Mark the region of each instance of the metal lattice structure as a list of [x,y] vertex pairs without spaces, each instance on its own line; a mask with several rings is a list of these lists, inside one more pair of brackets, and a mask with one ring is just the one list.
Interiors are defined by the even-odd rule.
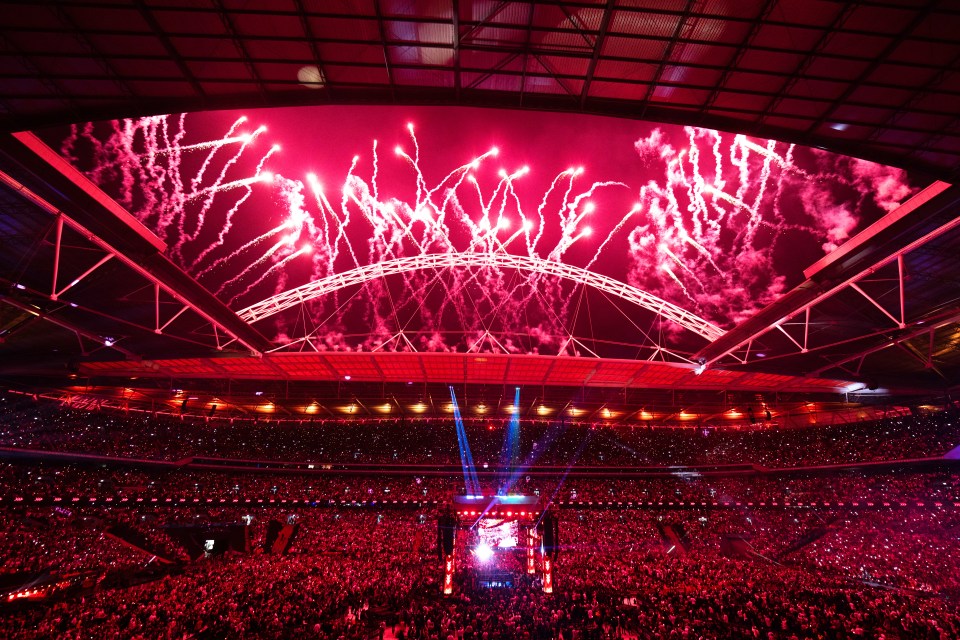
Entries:
[[[855,379],[877,380],[890,365],[890,352],[901,351],[915,371],[949,381],[949,369],[956,342],[960,285],[955,278],[944,278],[939,270],[946,264],[958,264],[942,247],[956,247],[960,224],[958,187],[937,181],[804,271],[808,279],[703,349],[696,355],[708,366],[719,362],[728,367],[759,363],[758,354],[767,367],[788,361],[815,376],[833,372]],[[941,261],[930,261],[933,253],[938,253]]]
[[[13,208],[23,208],[37,229],[32,233],[12,233],[17,228],[5,225],[0,236],[16,252],[30,256],[18,273],[5,264],[0,280],[10,293],[0,292],[0,298],[10,306],[76,334],[83,355],[90,353],[87,343],[113,350],[129,358],[142,358],[163,348],[145,346],[148,342],[175,341],[192,348],[242,350],[256,355],[270,348],[269,341],[237,317],[232,311],[165,257],[165,244],[34,135],[26,133],[0,137],[0,189],[0,210],[6,223]],[[95,316],[95,331],[84,327]],[[12,337],[9,328],[0,338]]]
[[411,256],[362,266],[345,272],[335,274],[286,291],[249,306],[238,313],[241,318],[252,323],[347,287],[363,284],[373,280],[415,271],[462,268],[514,269],[532,274],[554,276],[592,287],[648,310],[710,341],[717,339],[725,333],[722,329],[686,310],[638,288],[609,277],[575,266],[533,257],[499,253],[462,252]]

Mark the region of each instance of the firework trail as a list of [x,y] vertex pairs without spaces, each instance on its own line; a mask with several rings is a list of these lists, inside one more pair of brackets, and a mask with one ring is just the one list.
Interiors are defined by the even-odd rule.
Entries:
[[[267,129],[238,117],[214,140],[193,140],[182,115],[74,126],[60,147],[63,153],[170,245],[170,257],[232,304],[242,305],[285,288],[289,280],[315,279],[397,258],[450,253],[509,254],[544,260],[626,270],[611,275],[689,309],[722,326],[732,325],[774,299],[786,285],[774,262],[777,246],[789,234],[802,234],[829,251],[847,238],[858,225],[864,202],[889,210],[911,192],[902,171],[805,150],[801,167],[794,146],[686,126],[671,134],[657,127],[635,142],[637,179],[586,181],[584,167],[571,167],[555,175],[534,198],[526,184],[532,169],[496,166],[501,151],[495,147],[431,178],[421,165],[422,149],[412,124],[406,127],[411,154],[399,145],[385,158],[376,139],[367,160],[355,155],[341,178],[322,177],[325,184],[338,185],[329,199],[319,176],[281,177],[267,169],[280,146],[262,143]],[[431,350],[496,350],[537,352],[571,344],[576,316],[572,284],[551,276],[478,267],[459,270],[409,271],[389,280],[377,279],[305,304],[305,314],[315,324],[309,343],[314,349],[409,348],[411,337],[416,348]],[[249,206],[260,191],[272,198],[268,224],[253,225]],[[349,344],[346,337],[361,319],[365,337]],[[384,195],[388,179],[394,191],[406,185],[408,198]],[[783,208],[800,209],[802,215],[786,218]],[[283,319],[277,319],[278,335],[287,336]],[[582,256],[594,235],[599,241]]]
[[[685,126],[686,149],[677,149],[659,127],[634,145],[643,164],[662,167],[662,178],[650,180],[640,191],[638,204],[646,215],[624,217],[611,233],[621,233],[629,220],[641,219],[628,233],[630,267],[628,282],[691,309],[722,326],[732,326],[775,299],[784,290],[785,280],[774,261],[779,243],[788,230],[821,241],[824,251],[830,251],[849,236],[860,221],[859,206],[872,198],[878,207],[889,209],[912,192],[902,171],[831,155],[825,167],[798,168],[794,146],[769,140],[756,142],[742,135],[726,137],[715,131]],[[800,204],[790,223],[786,222],[781,209],[786,198]],[[589,264],[600,259],[599,249]]]
[[264,280],[273,273],[279,271],[283,267],[293,260],[302,255],[309,254],[312,252],[312,245],[304,245],[303,247],[278,261],[268,269],[242,291],[236,294],[230,299],[229,304],[231,304],[237,299],[247,294],[258,284]]
[[205,149],[209,148],[212,151],[206,157],[194,176],[191,180],[191,190],[197,190],[202,182],[206,171],[215,157],[217,152],[231,142],[236,141],[244,143],[248,143],[251,139],[251,134],[245,134],[238,136],[233,135],[239,127],[247,122],[246,116],[240,116],[229,128],[225,133],[222,139],[210,142],[200,143],[178,147],[180,152],[192,148]]
[[244,277],[253,272],[261,265],[265,263],[270,257],[283,248],[291,246],[294,241],[292,237],[288,236],[284,236],[281,240],[269,248],[264,254],[248,265],[239,273],[226,281],[214,292],[218,295],[228,288],[235,282],[241,281]]
[[[252,184],[256,182],[271,182],[273,178],[272,174],[263,173],[263,166],[269,158],[279,147],[274,146],[269,153],[262,157],[256,168],[253,179],[246,179],[250,182],[245,185],[245,193],[227,210],[223,224],[216,241],[204,248],[190,264],[187,270],[194,272],[209,254],[219,248],[223,247],[226,237],[232,228],[234,216],[253,194]],[[216,263],[202,272],[195,274],[198,278],[218,263]]]
[[217,268],[222,266],[233,260],[237,259],[247,250],[258,245],[265,240],[270,237],[285,230],[290,228],[289,221],[284,223],[247,242],[239,248],[227,255],[219,258],[197,273],[197,277],[201,278]]
[[[249,196],[251,186],[259,181],[264,162],[279,149],[273,146],[260,159],[253,174],[230,177],[265,128],[260,127],[248,133],[237,133],[247,121],[243,116],[232,123],[221,138],[209,141],[187,142],[186,115],[114,121],[100,127],[90,123],[80,129],[74,126],[61,148],[62,153],[79,165],[90,164],[86,174],[96,183],[110,192],[141,221],[171,246],[170,256],[194,274],[208,254],[222,246],[232,218]],[[227,218],[218,242],[211,243],[203,230],[209,212],[215,207],[219,213],[227,212]],[[190,246],[198,256],[188,261],[183,254]],[[205,174],[214,171],[217,177],[205,183]],[[89,158],[83,159],[80,147],[89,148]],[[225,158],[224,151],[234,147],[234,152]],[[231,193],[235,189],[243,195]]]
[[[258,135],[266,131],[266,127],[260,127],[246,138],[234,155],[229,158],[223,165],[217,177],[210,186],[202,188],[196,188],[196,178],[191,183],[193,187],[190,193],[185,194],[178,190],[180,207],[182,208],[186,203],[205,195],[201,205],[194,215],[188,215],[184,210],[177,213],[179,239],[171,252],[174,257],[181,258],[181,251],[185,243],[196,240],[205,225],[207,214],[215,201],[217,194],[229,190],[250,185],[258,180],[258,175],[229,182],[224,182],[228,172],[239,160]],[[185,231],[185,222],[190,218],[195,218],[196,227],[192,234]],[[260,163],[280,148],[274,145]],[[212,148],[211,156],[225,145],[221,144]],[[200,170],[206,169],[206,163]],[[174,173],[179,176],[179,171]]]

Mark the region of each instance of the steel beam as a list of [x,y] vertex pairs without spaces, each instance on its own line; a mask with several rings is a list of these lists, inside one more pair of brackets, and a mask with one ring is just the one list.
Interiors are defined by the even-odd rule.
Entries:
[[31,133],[20,133],[0,137],[0,154],[9,161],[3,166],[17,174],[18,178],[5,171],[0,171],[0,181],[25,199],[49,214],[59,218],[97,247],[114,257],[150,283],[158,284],[166,293],[208,322],[239,341],[245,348],[258,355],[271,347],[271,342],[242,320],[230,309],[167,258],[164,254],[166,245],[78,171]]
[[477,268],[514,269],[530,273],[532,277],[548,275],[566,279],[595,288],[651,311],[708,340],[716,340],[725,334],[723,330],[685,309],[626,283],[582,268],[540,258],[502,253],[464,252],[460,253],[426,254],[383,261],[328,276],[307,284],[280,293],[241,310],[237,315],[244,320],[253,323],[288,309],[344,288],[363,284],[376,279],[422,270],[461,268]]
[[916,324],[905,332],[893,339],[887,339],[882,343],[843,358],[835,362],[825,365],[810,373],[810,377],[817,377],[834,368],[839,368],[848,363],[858,359],[863,360],[868,356],[909,341],[928,333],[930,337],[930,351],[927,358],[911,353],[927,366],[932,367],[932,355],[933,335],[936,330],[960,322],[960,313],[955,312],[930,323]]
[[121,353],[129,359],[139,361],[141,356],[119,345],[115,342],[108,343],[104,342],[104,338],[82,327],[61,318],[53,316],[50,312],[45,311],[11,296],[0,293],[0,301],[32,315],[37,318],[53,324],[85,338]]
[[[907,253],[960,225],[960,216],[955,215],[960,202],[960,188],[941,182],[935,183],[893,212],[856,236],[835,252],[805,271],[808,279],[700,351],[696,356],[705,360],[708,365],[732,354],[746,344],[750,343],[800,313],[809,309]],[[909,215],[905,215],[900,209],[906,209]],[[899,321],[891,316],[894,322],[899,325]]]

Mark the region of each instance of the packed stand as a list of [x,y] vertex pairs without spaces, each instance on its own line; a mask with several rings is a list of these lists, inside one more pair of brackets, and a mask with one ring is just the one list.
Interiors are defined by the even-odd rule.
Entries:
[[[613,505],[639,504],[672,505],[734,504],[753,505],[781,504],[878,505],[904,500],[947,503],[960,502],[960,470],[945,463],[934,469],[904,465],[893,472],[847,471],[820,472],[707,474],[683,472],[625,478],[573,470],[567,474],[536,472],[515,474],[509,482],[493,473],[479,476],[484,494],[513,493],[535,496],[554,503]],[[332,471],[271,472],[267,471],[200,470],[186,466],[162,470],[103,464],[12,463],[0,463],[0,500],[10,501],[60,498],[133,499],[192,499],[329,501],[353,503],[412,502],[443,503],[465,492],[462,473],[424,473],[415,471],[356,474]]]
[[[773,559],[786,540],[798,536],[817,519],[810,516],[793,531],[784,526],[787,511],[648,511],[561,510],[555,594],[543,594],[539,578],[517,575],[512,589],[479,588],[466,568],[457,575],[454,596],[442,597],[436,545],[436,512],[297,508],[213,509],[190,507],[159,509],[152,513],[158,526],[175,522],[250,522],[250,551],[200,558],[161,578],[133,586],[102,586],[81,596],[47,605],[8,610],[0,619],[0,636],[11,638],[81,637],[116,638],[252,637],[275,638],[378,638],[381,629],[396,638],[507,638],[761,637],[767,639],[817,637],[951,638],[960,633],[960,618],[949,590],[958,567],[956,553],[941,556],[942,571],[921,567],[927,556],[908,562],[917,549],[894,539],[885,554],[865,555],[866,571],[843,562],[815,563],[812,542],[792,559]],[[930,537],[930,553],[942,551],[957,523],[943,519],[934,531],[929,517],[910,511],[881,521],[849,516],[830,525],[865,540],[875,531]],[[263,550],[268,521],[297,522],[300,530],[288,552],[279,556]],[[723,556],[718,542],[729,533],[753,534],[753,557]],[[669,549],[661,531],[667,526],[685,530],[683,549]],[[883,579],[883,572],[895,571],[901,582]],[[915,580],[927,589],[914,592]]]
[[[176,460],[194,457],[368,465],[459,465],[456,431],[451,420],[391,420],[360,429],[361,421],[316,421],[259,423],[156,415],[145,413],[75,409],[22,395],[0,394],[0,447],[84,453],[119,457]],[[529,466],[562,466],[641,467],[656,466],[754,464],[774,468],[941,456],[960,444],[960,420],[955,410],[936,413],[894,417],[872,422],[783,429],[767,425],[700,428],[658,428],[650,425],[608,426],[552,421],[524,421],[520,427],[519,459]],[[500,461],[506,420],[468,422],[467,436],[477,468],[495,468]]]

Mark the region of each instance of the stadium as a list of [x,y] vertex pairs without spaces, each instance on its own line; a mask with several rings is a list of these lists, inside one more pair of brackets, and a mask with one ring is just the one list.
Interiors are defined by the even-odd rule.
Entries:
[[960,638],[960,187],[960,7],[945,1],[658,0],[502,1],[496,0],[4,0],[0,44],[0,635],[9,638],[276,638],[461,640],[699,638]]

